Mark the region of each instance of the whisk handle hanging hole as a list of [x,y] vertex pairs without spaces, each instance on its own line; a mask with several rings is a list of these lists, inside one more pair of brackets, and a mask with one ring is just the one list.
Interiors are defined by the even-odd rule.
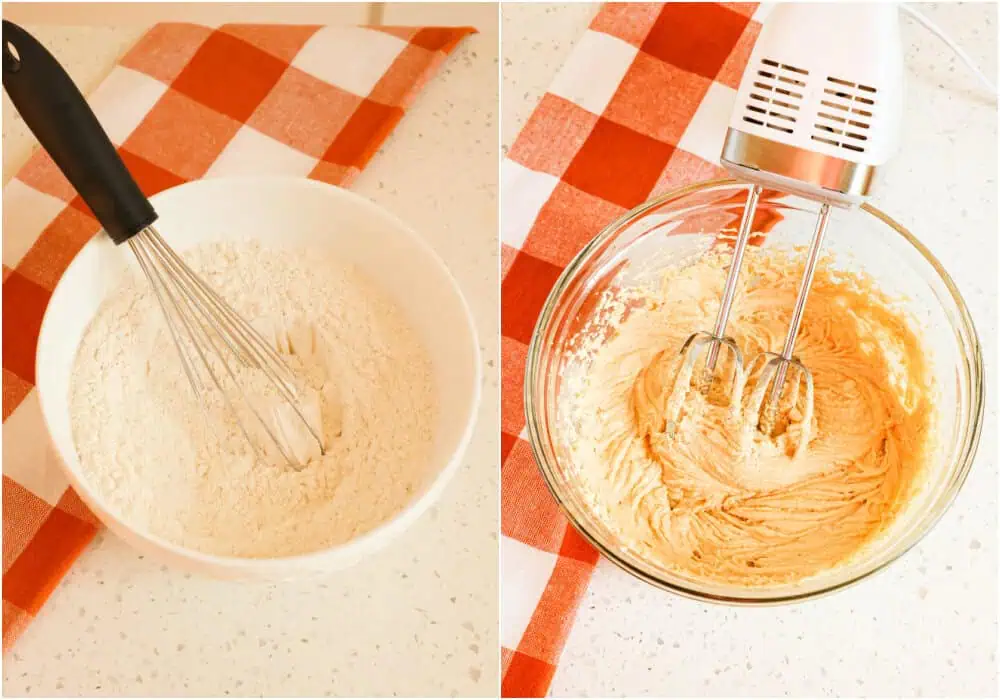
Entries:
[[157,214],[132,177],[103,128],[70,77],[54,57],[29,32],[5,19],[2,23],[3,65],[3,86],[20,115],[42,146],[90,208],[112,239],[120,244],[154,222]]

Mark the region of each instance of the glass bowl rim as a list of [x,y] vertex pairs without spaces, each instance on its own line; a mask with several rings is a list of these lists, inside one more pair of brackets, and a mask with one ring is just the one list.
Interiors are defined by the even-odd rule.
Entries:
[[595,250],[648,211],[674,200],[702,191],[729,186],[750,187],[745,183],[729,177],[702,181],[676,188],[640,204],[608,224],[575,255],[556,280],[541,309],[528,346],[523,383],[523,395],[526,424],[532,456],[549,492],[572,527],[606,559],[627,573],[658,588],[698,601],[750,607],[770,606],[814,599],[846,588],[885,569],[919,543],[950,508],[970,472],[979,445],[984,417],[985,399],[985,371],[980,338],[965,301],[952,278],[928,248],[903,226],[879,209],[866,202],[858,208],[875,217],[908,242],[931,267],[944,285],[956,307],[958,321],[955,325],[969,340],[969,391],[970,419],[959,456],[951,466],[955,473],[940,497],[919,520],[905,545],[877,558],[874,565],[846,578],[814,590],[769,596],[750,597],[706,593],[654,575],[626,560],[592,534],[577,517],[560,493],[541,443],[540,417],[535,410],[537,382],[542,354],[542,343],[569,283]]

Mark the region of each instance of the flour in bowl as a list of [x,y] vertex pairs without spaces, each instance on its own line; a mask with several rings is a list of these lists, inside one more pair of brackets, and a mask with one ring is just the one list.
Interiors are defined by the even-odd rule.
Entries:
[[[76,356],[70,394],[73,436],[86,480],[115,514],[138,528],[183,546],[213,554],[260,558],[303,554],[341,543],[373,529],[403,509],[431,475],[430,459],[437,404],[429,356],[401,310],[364,275],[321,250],[269,249],[255,243],[221,243],[202,246],[184,255],[189,265],[239,313],[272,339],[299,381],[304,409],[323,435],[325,455],[304,429],[289,435],[293,451],[309,460],[304,466],[289,465],[276,454],[258,461],[216,390],[207,390],[204,403],[196,400],[152,289],[141,275],[129,278],[105,301],[87,329]],[[258,370],[235,367],[250,401],[270,401]]]

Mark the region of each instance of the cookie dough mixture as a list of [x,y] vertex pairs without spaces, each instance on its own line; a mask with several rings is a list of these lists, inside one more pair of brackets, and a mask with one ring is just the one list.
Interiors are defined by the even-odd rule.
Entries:
[[[369,531],[402,510],[427,479],[437,407],[429,356],[400,309],[362,274],[321,250],[269,249],[250,242],[209,244],[184,254],[189,264],[274,346],[294,373],[301,410],[323,439],[326,454],[259,370],[229,359],[245,395],[231,394],[265,457],[258,459],[237,425],[223,395],[207,380],[197,401],[150,285],[141,275],[131,277],[105,301],[85,333],[75,361],[70,394],[73,434],[85,477],[112,511],[133,525],[175,543],[209,553],[249,557],[270,557],[302,554],[344,542]],[[254,407],[299,464],[288,464],[247,409]],[[226,389],[235,388],[220,374]]]
[[[578,334],[571,362],[565,370],[561,421],[563,441],[593,510],[638,555],[697,580],[749,586],[794,582],[845,562],[890,522],[915,487],[931,452],[933,391],[923,347],[912,325],[865,276],[835,272],[825,264],[817,272],[794,352],[815,378],[815,407],[807,450],[793,460],[795,445],[803,433],[801,403],[777,424],[775,434],[741,441],[748,417],[727,406],[720,383],[706,394],[689,391],[678,420],[667,426],[667,405],[680,362],[679,349],[692,331],[712,328],[731,254],[717,250],[689,265],[667,270],[658,289],[605,293],[596,322]],[[780,351],[801,276],[803,254],[749,251],[728,329],[749,362],[759,351]],[[751,393],[748,383],[742,405]]]

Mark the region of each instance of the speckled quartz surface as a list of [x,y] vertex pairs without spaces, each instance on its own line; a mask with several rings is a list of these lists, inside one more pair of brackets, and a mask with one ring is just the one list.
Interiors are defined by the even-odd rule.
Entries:
[[[706,605],[661,592],[634,579],[602,560],[590,585],[550,690],[555,696],[997,696],[997,394],[989,392],[983,437],[973,470],[953,506],[919,545],[889,568],[857,586],[820,600],[791,607],[744,609]],[[903,151],[882,172],[874,203],[908,227],[932,250],[956,281],[966,299],[982,339],[988,376],[995,376],[997,351],[997,107],[959,61],[936,39],[908,20],[903,20],[908,86]],[[504,148],[508,146],[595,9],[580,5],[551,9],[510,5],[503,7]],[[996,4],[920,5],[996,81],[997,51]]]
[[[38,617],[3,660],[4,694],[42,696],[406,696],[489,696],[498,693],[497,484],[498,425],[496,184],[497,170],[497,33],[495,25],[479,24],[483,33],[466,39],[430,84],[352,189],[388,208],[421,232],[453,271],[471,306],[479,330],[484,374],[481,409],[475,433],[460,469],[436,506],[399,540],[366,563],[318,581],[274,585],[234,584],[187,575],[142,557],[111,535],[102,535],[79,560]],[[79,76],[100,61],[87,53],[102,53],[104,70],[142,29],[33,28]],[[100,46],[87,45],[95,34],[112,41]],[[8,133],[4,127],[5,172]]]

